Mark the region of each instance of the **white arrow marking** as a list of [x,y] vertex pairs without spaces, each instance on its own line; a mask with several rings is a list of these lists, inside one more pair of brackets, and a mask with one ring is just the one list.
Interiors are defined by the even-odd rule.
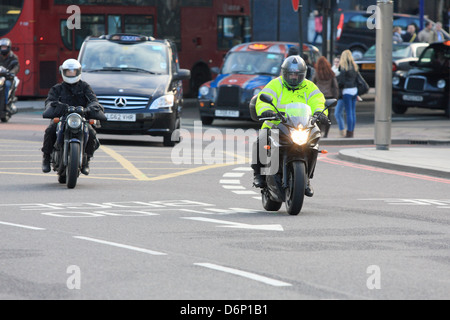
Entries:
[[198,221],[208,222],[220,224],[224,224],[227,226],[219,226],[222,227],[236,228],[247,229],[259,230],[276,231],[284,231],[283,227],[282,226],[278,224],[266,225],[252,225],[234,222],[215,219],[206,218],[202,217],[183,217],[183,219],[186,219]]

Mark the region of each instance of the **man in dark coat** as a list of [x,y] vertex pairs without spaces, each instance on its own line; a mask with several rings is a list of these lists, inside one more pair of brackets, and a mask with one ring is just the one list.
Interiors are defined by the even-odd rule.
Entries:
[[[46,109],[43,115],[44,118],[53,118],[62,117],[69,106],[81,106],[86,108],[88,115],[100,112],[103,113],[104,109],[99,103],[95,94],[89,84],[81,80],[81,65],[76,59],[69,59],[64,62],[60,69],[61,74],[63,78],[63,82],[52,87],[49,92],[45,104]],[[42,169],[44,173],[50,172],[50,160],[52,151],[57,138],[56,132],[57,128],[57,124],[51,123],[45,132],[43,146],[42,150],[43,154],[43,158]],[[83,162],[81,172],[87,176],[89,173],[89,161],[93,156],[95,151],[100,146],[96,137],[96,132],[92,126],[88,124],[89,136],[86,146],[85,152],[88,160]]]

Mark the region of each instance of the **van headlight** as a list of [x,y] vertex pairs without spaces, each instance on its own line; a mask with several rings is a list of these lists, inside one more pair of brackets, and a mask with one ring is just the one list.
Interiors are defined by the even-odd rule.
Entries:
[[446,84],[446,81],[443,79],[442,79],[437,82],[437,86],[440,90],[441,89],[445,88]]
[[80,115],[78,114],[70,114],[67,119],[67,125],[72,129],[78,129],[80,128],[82,123],[82,119]]
[[307,143],[309,135],[309,131],[304,129],[295,129],[291,128],[291,137],[294,143],[295,143],[299,145],[303,145]]
[[169,108],[173,107],[174,103],[174,95],[166,95],[162,96],[153,101],[150,107],[150,109],[162,109]]

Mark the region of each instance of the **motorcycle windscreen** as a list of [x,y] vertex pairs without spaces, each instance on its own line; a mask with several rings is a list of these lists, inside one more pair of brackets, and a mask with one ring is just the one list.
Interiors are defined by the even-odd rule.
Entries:
[[312,113],[311,108],[307,104],[301,103],[292,103],[287,105],[286,104],[285,113],[287,117],[288,115],[290,120],[291,120],[295,127],[299,127],[300,125],[303,127],[307,127],[309,123]]

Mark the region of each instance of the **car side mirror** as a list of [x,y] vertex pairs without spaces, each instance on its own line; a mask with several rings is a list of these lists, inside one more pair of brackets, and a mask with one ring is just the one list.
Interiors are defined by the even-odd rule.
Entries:
[[190,79],[191,75],[191,74],[190,70],[186,69],[179,69],[179,71],[177,73],[173,74],[173,79],[171,79],[175,81],[182,80],[186,80]]
[[216,74],[220,74],[220,68],[218,67],[212,67],[211,70],[212,73]]

